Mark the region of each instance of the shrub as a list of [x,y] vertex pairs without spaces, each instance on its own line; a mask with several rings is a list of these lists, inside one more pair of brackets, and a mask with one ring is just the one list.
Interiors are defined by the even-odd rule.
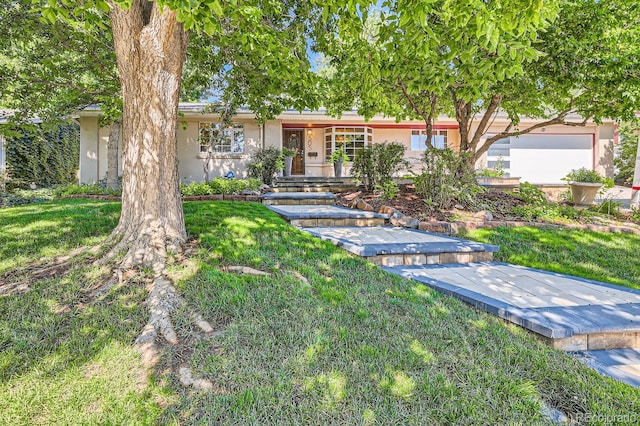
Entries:
[[24,190],[18,189],[9,194],[2,194],[0,197],[0,207],[10,207],[53,200],[55,196],[54,190],[50,188],[39,188],[41,189],[30,190]]
[[499,178],[504,177],[505,173],[504,168],[504,161],[501,155],[497,161],[495,168],[485,168],[480,170],[476,172],[476,175],[480,177],[486,177]]
[[79,127],[75,124],[57,126],[54,130],[46,130],[38,126],[14,129],[6,139],[6,151],[7,167],[12,179],[7,186],[27,189],[33,181],[37,186],[50,186],[58,184],[65,184],[76,181],[79,162]]
[[570,206],[561,205],[553,203],[549,203],[542,205],[515,206],[511,210],[513,214],[527,221],[535,221],[560,222],[577,219],[585,216],[585,211],[574,208]]
[[257,190],[260,188],[261,182],[255,179],[229,179],[221,177],[217,177],[207,182],[193,182],[189,184],[181,184],[181,195],[187,196],[223,195],[240,194],[246,190]]
[[571,170],[562,180],[570,182],[593,183],[599,183],[604,184],[604,188],[610,188],[614,186],[613,180],[609,178],[605,178],[596,171],[583,167],[583,168]]
[[225,195],[236,194],[240,194],[246,190],[257,190],[260,188],[261,182],[255,179],[228,179],[220,177],[216,177],[207,183],[211,189],[211,194],[221,194]]
[[181,188],[180,188],[182,196],[201,196],[214,194],[212,188],[205,182],[199,183],[201,182],[192,182],[188,184],[181,184]]
[[272,185],[274,177],[278,171],[284,169],[284,164],[282,159],[280,150],[272,147],[262,149],[253,153],[248,164],[248,173],[251,178],[259,179],[263,184]]
[[55,196],[59,198],[78,194],[95,195],[102,195],[121,196],[121,189],[111,190],[106,188],[106,181],[103,180],[98,182],[89,184],[72,184],[56,187],[54,191]]
[[475,173],[468,165],[467,154],[458,154],[449,149],[428,149],[423,156],[423,170],[421,174],[412,176],[417,194],[423,195],[428,204],[441,209],[449,208],[455,200],[468,205],[475,205],[475,195],[484,190],[476,184]]
[[366,191],[372,191],[378,187],[382,187],[393,179],[394,174],[408,167],[408,162],[403,158],[407,147],[397,142],[385,142],[372,145],[356,151],[351,172],[357,182],[364,185]]
[[535,186],[527,182],[525,182],[520,184],[519,188],[513,191],[513,194],[519,198],[527,203],[534,205],[543,205],[549,203],[544,192]]
[[640,131],[640,123],[621,123],[619,130],[620,136],[620,142],[616,149],[614,162],[616,170],[615,181],[625,184],[631,184],[634,174],[637,151],[638,143],[638,136],[635,132]]

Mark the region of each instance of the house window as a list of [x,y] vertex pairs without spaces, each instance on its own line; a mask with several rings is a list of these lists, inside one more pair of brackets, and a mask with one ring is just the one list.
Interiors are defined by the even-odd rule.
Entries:
[[[411,151],[424,151],[427,149],[426,140],[427,134],[426,130],[411,130]],[[434,130],[432,137],[432,143],[435,148],[439,149],[443,149],[447,147],[448,131],[446,130]]]
[[236,123],[226,126],[221,123],[200,123],[199,128],[200,153],[204,153],[209,152],[223,154],[240,154],[244,152],[244,125]]
[[373,142],[373,129],[368,127],[327,127],[325,130],[325,161],[328,161],[333,152],[343,146],[350,160],[353,161],[356,151],[372,144]]

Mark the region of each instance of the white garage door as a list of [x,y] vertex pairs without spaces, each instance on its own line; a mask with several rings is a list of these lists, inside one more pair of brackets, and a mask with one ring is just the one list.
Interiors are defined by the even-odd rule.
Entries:
[[494,164],[500,154],[510,175],[515,177],[520,176],[522,182],[539,183],[562,183],[562,179],[570,170],[585,167],[592,170],[593,164],[593,134],[566,135],[536,134],[509,138],[493,145],[488,154],[489,165]]

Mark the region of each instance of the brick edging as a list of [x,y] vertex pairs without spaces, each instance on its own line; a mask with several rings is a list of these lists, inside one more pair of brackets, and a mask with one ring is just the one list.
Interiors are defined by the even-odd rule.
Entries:
[[557,224],[541,222],[511,221],[499,221],[469,222],[459,221],[453,222],[439,221],[429,222],[423,221],[419,225],[420,230],[448,235],[455,235],[462,231],[466,231],[485,228],[508,227],[523,227],[525,226],[538,228],[557,229],[565,228],[570,229],[586,230],[598,232],[607,232],[633,234],[640,235],[640,229],[636,228],[621,226],[615,226],[588,224]]

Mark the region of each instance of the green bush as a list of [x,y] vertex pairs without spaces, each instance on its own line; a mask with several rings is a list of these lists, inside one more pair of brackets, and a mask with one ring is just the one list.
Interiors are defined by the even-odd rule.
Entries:
[[10,207],[53,200],[55,196],[54,190],[50,188],[39,188],[41,189],[30,190],[32,189],[27,190],[17,189],[8,194],[0,194],[0,207]]
[[280,150],[270,147],[254,152],[251,156],[248,166],[248,173],[251,178],[257,179],[267,185],[272,185],[274,177],[278,171],[283,169],[284,165]]
[[53,130],[45,130],[39,126],[33,127],[12,129],[6,140],[7,169],[11,178],[7,184],[8,189],[17,188],[27,189],[32,182],[41,187],[47,187],[58,184],[66,184],[76,181],[79,162],[79,127],[75,124],[59,126]]
[[106,188],[106,181],[100,181],[100,182],[88,184],[72,184],[56,187],[54,191],[55,196],[59,198],[78,194],[87,195],[100,195],[121,196],[121,189],[111,190]]
[[548,203],[547,197],[543,191],[528,182],[525,182],[520,184],[519,188],[513,191],[513,194],[522,200],[530,204],[535,205],[543,205]]
[[423,170],[421,174],[412,176],[416,192],[424,197],[428,204],[440,209],[449,208],[455,200],[463,204],[474,206],[476,194],[484,190],[477,184],[474,171],[468,167],[468,159],[467,154],[458,154],[449,149],[428,149],[423,156]]
[[499,178],[504,177],[505,173],[504,168],[504,161],[501,155],[497,161],[496,167],[492,168],[485,168],[477,171],[476,174],[479,177],[484,177]]
[[378,143],[356,151],[351,171],[356,181],[363,185],[367,191],[373,191],[378,187],[382,187],[393,179],[394,174],[408,167],[408,162],[403,158],[407,147],[397,142],[385,142],[383,143]]
[[562,222],[570,220],[576,220],[585,217],[585,211],[568,206],[551,203],[540,205],[536,205],[516,206],[511,209],[512,213],[526,221],[537,221],[558,222]]
[[598,173],[597,171],[586,168],[572,169],[562,180],[570,182],[593,183],[599,183],[604,184],[604,188],[610,188],[614,186],[613,180],[609,178],[606,178]]
[[260,188],[261,182],[255,179],[228,179],[220,177],[216,177],[208,182],[193,182],[189,184],[181,184],[181,195],[186,196],[224,195],[239,194],[246,190],[257,190]]
[[619,130],[620,138],[620,142],[616,149],[614,162],[616,170],[615,180],[623,184],[631,184],[633,180],[638,144],[638,136],[635,132],[640,131],[640,123],[621,123]]

